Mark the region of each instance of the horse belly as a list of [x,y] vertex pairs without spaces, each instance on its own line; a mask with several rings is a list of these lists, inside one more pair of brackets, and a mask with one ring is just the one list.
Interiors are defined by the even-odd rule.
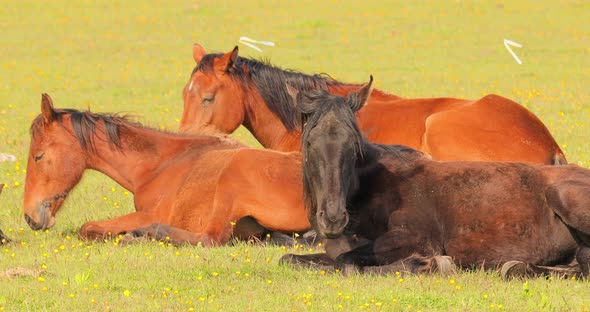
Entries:
[[453,257],[458,265],[465,267],[481,267],[492,268],[511,260],[518,260],[540,265],[549,265],[567,262],[567,258],[571,260],[576,248],[575,242],[566,227],[547,205],[536,206],[532,205],[512,206],[508,203],[504,203],[505,207],[497,207],[496,212],[492,211],[493,207],[483,207],[479,209],[473,207],[462,210],[457,207],[457,212],[453,219],[445,228],[444,234],[444,246],[445,254]]
[[447,163],[442,166],[437,165],[426,169],[426,175],[435,177],[432,184],[423,191],[431,193],[429,200],[436,206],[434,212],[437,227],[441,234],[444,253],[455,258],[456,263],[464,267],[494,267],[510,260],[518,260],[541,265],[547,265],[564,262],[571,258],[576,247],[574,240],[566,227],[548,205],[544,193],[546,182],[544,176],[535,169],[526,165],[505,163]]

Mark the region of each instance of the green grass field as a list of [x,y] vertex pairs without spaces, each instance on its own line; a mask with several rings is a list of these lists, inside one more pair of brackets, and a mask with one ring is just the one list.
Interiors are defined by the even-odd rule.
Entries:
[[[212,311],[356,311],[507,310],[587,311],[590,306],[590,286],[587,281],[543,279],[503,282],[497,273],[467,272],[452,277],[432,276],[343,276],[278,266],[278,259],[286,252],[300,252],[291,248],[261,247],[244,243],[221,248],[171,247],[161,243],[144,243],[122,247],[113,242],[87,244],[77,239],[76,231],[85,221],[105,219],[133,211],[132,195],[101,174],[89,171],[59,212],[56,226],[47,232],[32,232],[21,217],[30,122],[39,112],[41,92],[49,92],[57,106],[105,112],[128,112],[138,116],[145,125],[175,131],[182,113],[181,92],[193,68],[192,44],[197,41],[210,51],[225,52],[233,48],[241,35],[277,43],[261,53],[240,44],[240,55],[270,59],[273,64],[310,73],[325,72],[342,81],[365,82],[372,73],[378,88],[406,97],[451,96],[471,99],[492,92],[514,99],[534,112],[547,124],[571,162],[590,168],[590,42],[589,3],[584,1],[424,1],[322,1],[84,1],[25,1],[1,1],[0,19],[0,152],[16,155],[19,161],[0,163],[0,182],[8,184],[0,198],[0,228],[19,243],[0,247],[0,311]],[[43,271],[43,275],[7,278],[6,270],[17,267]],[[502,44],[506,38],[524,45],[513,50],[524,63],[519,66]],[[234,136],[256,146],[255,140],[242,128]]]

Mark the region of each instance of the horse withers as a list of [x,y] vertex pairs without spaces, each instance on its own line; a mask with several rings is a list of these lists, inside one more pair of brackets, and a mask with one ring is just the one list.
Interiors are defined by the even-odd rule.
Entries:
[[525,264],[529,269],[547,273],[562,270],[543,267],[569,263],[576,256],[584,276],[588,275],[590,236],[590,170],[573,165],[558,166],[503,162],[434,161],[421,152],[405,146],[372,144],[362,134],[353,115],[366,104],[371,91],[372,77],[370,83],[344,97],[321,91],[301,92],[291,89],[293,100],[304,115],[302,143],[303,163],[303,186],[306,206],[310,222],[325,239],[326,254],[286,255],[282,262],[333,265],[339,268],[360,268],[367,272],[382,272],[397,271],[402,267],[413,273],[435,269],[449,256],[457,266],[467,269],[479,268],[494,269],[509,261]]
[[[444,160],[517,161],[544,164],[565,164],[566,160],[560,148],[542,121],[525,108],[512,100],[492,94],[473,100],[450,98],[436,98],[408,99],[376,90],[371,93],[368,100],[370,104],[358,110],[355,114],[359,128],[366,134],[369,141],[386,144],[401,144],[430,154],[434,159]],[[290,97],[285,86],[286,81],[299,91],[324,90],[344,97],[360,85],[337,81],[326,75],[313,75],[282,69],[265,62],[239,57],[237,47],[224,54],[207,54],[201,46],[196,44],[193,49],[193,58],[197,64],[183,90],[184,109],[180,125],[181,132],[212,128],[229,134],[243,124],[264,147],[282,151],[293,151],[300,150],[301,135],[300,128],[301,113],[291,105]]]
[[310,227],[302,201],[300,154],[248,148],[229,137],[210,135],[180,135],[147,128],[118,115],[87,112],[70,109],[55,109],[49,95],[43,94],[41,104],[41,113],[32,123],[24,196],[24,217],[31,228],[37,230],[50,228],[55,224],[57,213],[69,194],[78,183],[86,169],[93,169],[103,173],[134,194],[135,212],[105,221],[84,223],[79,232],[81,239],[101,239],[127,233],[133,237],[145,235],[177,244],[201,244],[208,246],[225,244],[238,231],[243,238],[258,234],[260,229],[290,233],[306,230]]

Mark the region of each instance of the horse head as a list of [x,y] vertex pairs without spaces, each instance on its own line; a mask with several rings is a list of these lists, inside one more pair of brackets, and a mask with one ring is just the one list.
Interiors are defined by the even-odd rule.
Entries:
[[74,135],[63,125],[69,121],[70,116],[62,111],[58,111],[54,109],[51,97],[43,93],[41,104],[41,113],[33,122],[31,126],[31,139],[27,167],[24,197],[24,217],[31,228],[35,230],[51,228],[55,223],[55,215],[68,195],[69,190],[73,188],[80,180],[86,166],[84,153]]
[[229,134],[239,127],[244,120],[245,110],[243,105],[246,95],[241,85],[232,74],[237,70],[238,52],[237,46],[230,52],[223,54],[206,54],[205,50],[196,43],[193,48],[193,58],[197,64],[183,91],[184,110],[180,124],[180,131],[187,133],[199,132],[203,129],[213,128],[217,132]]
[[354,113],[365,105],[370,94],[373,80],[372,75],[369,83],[352,92],[346,97],[331,94],[326,91],[298,91],[289,86],[288,88],[296,107],[303,115],[303,132],[302,139],[304,195],[311,223],[315,225],[321,234],[329,238],[335,238],[341,235],[349,220],[349,214],[347,208],[348,194],[355,187],[356,179],[355,167],[358,159],[362,157],[362,134],[356,125]]

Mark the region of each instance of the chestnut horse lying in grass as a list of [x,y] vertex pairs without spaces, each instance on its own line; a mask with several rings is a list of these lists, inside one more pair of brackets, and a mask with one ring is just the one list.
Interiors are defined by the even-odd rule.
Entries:
[[[497,95],[489,95],[476,100],[443,98],[405,99],[376,90],[370,95],[369,104],[355,113],[359,127],[371,142],[405,145],[429,154],[436,160],[518,161],[545,164],[566,164],[566,160],[558,145],[542,122],[525,108],[511,100]],[[193,57],[197,64],[183,91],[184,107],[180,128],[183,133],[192,129],[213,128],[229,134],[241,125],[245,126],[264,147],[282,151],[294,151],[300,149],[301,134],[299,130],[301,115],[291,104],[289,95],[285,86],[286,82],[298,90],[326,90],[333,94],[344,96],[360,86],[338,81],[324,75],[311,75],[282,69],[260,61],[238,57],[238,46],[226,54],[207,54],[201,46],[194,44]]]
[[364,106],[371,91],[371,82],[345,98],[322,91],[303,92],[291,91],[298,108],[305,114],[302,145],[303,161],[303,186],[309,217],[317,232],[326,237],[325,247],[327,254],[303,255],[286,255],[283,262],[331,264],[341,268],[361,267],[370,272],[385,272],[405,269],[416,273],[437,268],[446,259],[437,256],[450,256],[460,268],[497,268],[508,260],[516,260],[503,269],[505,274],[563,271],[539,266],[568,264],[576,253],[583,275],[587,277],[590,260],[590,170],[573,165],[556,166],[501,162],[434,161],[420,152],[404,146],[372,144],[363,137],[353,114]]
[[86,169],[93,169],[102,172],[133,193],[136,212],[105,221],[85,223],[78,234],[84,239],[100,239],[124,233],[140,236],[147,235],[160,240],[168,238],[175,244],[202,244],[206,246],[225,244],[237,230],[241,238],[257,234],[260,229],[250,220],[271,231],[294,232],[306,230],[310,227],[302,201],[300,154],[246,148],[232,139],[205,135],[190,136],[167,133],[143,127],[117,115],[99,114],[68,109],[54,109],[51,98],[47,94],[42,95],[41,113],[31,124],[31,141],[27,169],[24,198],[24,217],[33,230],[46,229],[54,226],[55,216],[70,191],[77,185]]

